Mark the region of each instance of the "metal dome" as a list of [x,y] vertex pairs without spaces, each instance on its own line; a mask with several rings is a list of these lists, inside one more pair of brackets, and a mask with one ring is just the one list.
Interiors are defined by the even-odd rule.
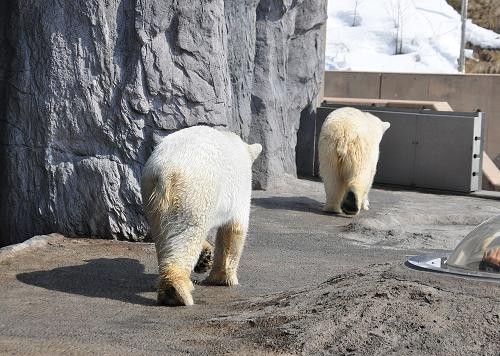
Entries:
[[408,263],[417,267],[446,273],[500,280],[500,215],[489,219],[479,225],[466,236],[457,246],[450,255],[444,256],[435,254],[414,256],[408,260]]

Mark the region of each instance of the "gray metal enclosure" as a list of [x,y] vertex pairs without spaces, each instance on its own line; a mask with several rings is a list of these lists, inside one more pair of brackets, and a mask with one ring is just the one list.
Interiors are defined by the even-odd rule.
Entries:
[[[384,121],[390,122],[391,126],[384,136],[380,146],[380,155],[375,182],[385,184],[463,192],[469,192],[481,190],[484,114],[480,112],[471,113],[391,108],[368,107],[364,106],[360,110],[372,113]],[[297,162],[298,174],[304,176],[318,176],[318,166],[317,143],[322,124],[330,112],[345,105],[337,105],[325,102],[318,108],[315,122],[302,122],[299,134],[297,152]],[[302,135],[310,136],[314,132],[314,140],[303,138]],[[314,147],[309,147],[313,140]],[[314,124],[314,130],[310,128]]]

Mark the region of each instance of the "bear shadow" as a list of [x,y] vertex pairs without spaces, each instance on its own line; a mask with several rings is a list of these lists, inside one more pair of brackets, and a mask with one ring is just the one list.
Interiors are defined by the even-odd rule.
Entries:
[[17,274],[16,278],[23,283],[51,290],[91,297],[106,298],[141,305],[156,305],[156,300],[138,295],[143,292],[153,292],[157,275],[144,273],[144,267],[138,260],[126,258],[100,258],[85,261],[83,265],[60,267],[45,271],[37,271]]
[[267,209],[271,209],[286,210],[304,212],[314,213],[320,215],[330,216],[345,217],[344,215],[327,212],[322,210],[324,204],[316,200],[309,197],[302,196],[292,197],[287,197],[271,196],[273,197],[261,198],[252,198],[252,204]]

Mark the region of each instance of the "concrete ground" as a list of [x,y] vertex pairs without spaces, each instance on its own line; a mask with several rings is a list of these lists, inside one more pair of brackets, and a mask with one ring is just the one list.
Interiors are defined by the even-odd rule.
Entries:
[[[217,354],[226,353],[255,354],[352,354],[356,355],[391,354],[500,354],[500,284],[460,278],[414,270],[403,265],[408,256],[427,251],[451,250],[473,227],[491,216],[500,214],[500,201],[470,197],[375,189],[371,193],[371,209],[353,218],[326,214],[321,211],[324,195],[321,183],[294,179],[277,191],[254,191],[249,234],[239,270],[240,287],[215,287],[196,285],[194,293],[195,306],[171,308],[156,306],[154,287],[157,271],[153,244],[85,239],[51,238],[46,246],[28,249],[0,258],[0,354]],[[201,281],[204,276],[193,274],[193,280]]]

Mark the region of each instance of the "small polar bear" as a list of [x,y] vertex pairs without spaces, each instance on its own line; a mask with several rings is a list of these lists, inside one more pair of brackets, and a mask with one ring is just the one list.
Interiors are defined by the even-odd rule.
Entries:
[[155,149],[144,168],[141,185],[143,203],[156,249],[159,269],[158,294],[158,303],[165,305],[193,305],[192,291],[194,288],[190,278],[191,271],[202,272],[208,270],[211,254],[211,247],[206,240],[209,230],[214,227],[218,228],[215,244],[212,270],[204,282],[208,285],[238,285],[237,270],[247,231],[249,220],[251,192],[252,164],[263,148],[260,144],[247,145],[234,133],[219,131],[206,126],[196,126],[177,131],[163,139]]
[[358,213],[361,208],[368,210],[369,206],[368,193],[372,185],[379,156],[379,145],[386,130],[390,127],[390,123],[382,121],[374,115],[349,107],[345,107],[336,110],[329,114],[322,126],[318,142],[320,175],[324,183],[326,198],[326,202],[323,211],[353,215]]

